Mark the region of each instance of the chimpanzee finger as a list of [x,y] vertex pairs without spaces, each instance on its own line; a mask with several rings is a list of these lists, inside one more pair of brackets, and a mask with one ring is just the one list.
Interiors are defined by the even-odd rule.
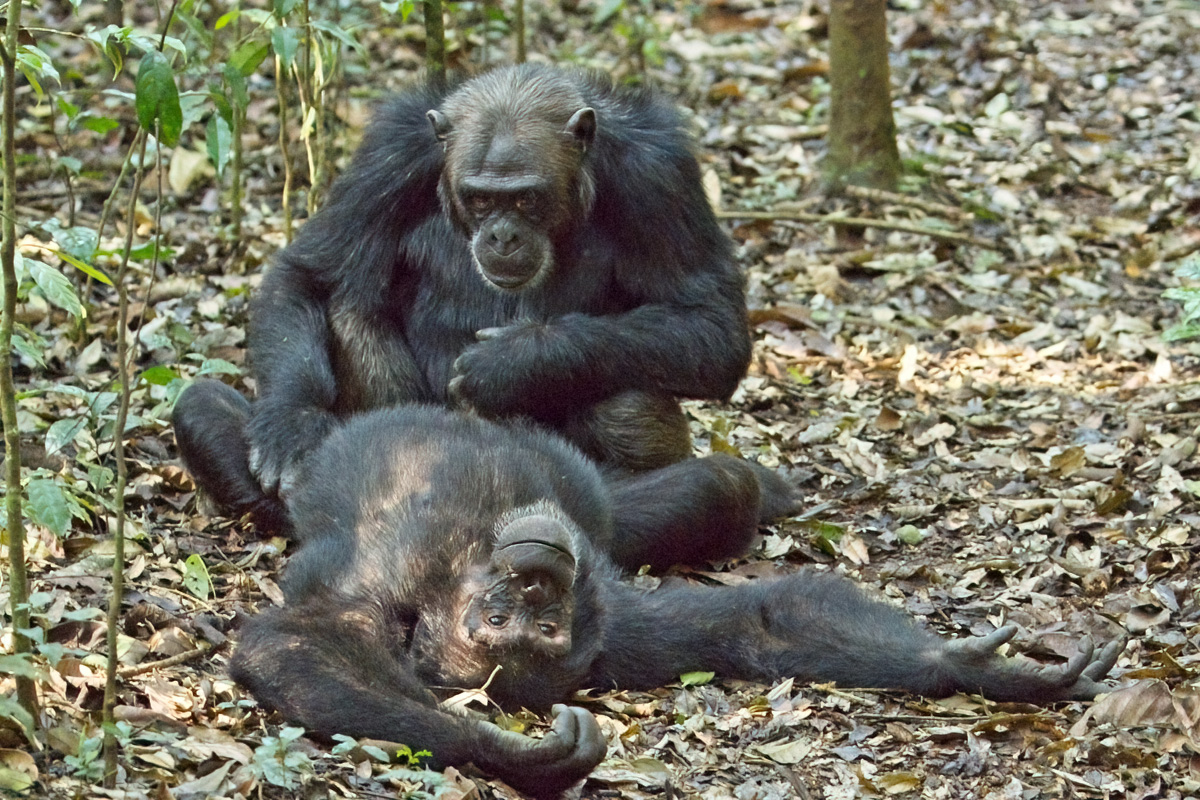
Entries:
[[1121,640],[1116,640],[1108,643],[1098,652],[1094,654],[1093,661],[1084,670],[1081,676],[1094,681],[1102,680],[1115,665],[1117,659],[1124,648],[1125,641]]
[[506,330],[506,327],[500,326],[476,330],[475,336],[478,341],[485,341],[497,338],[503,334]]

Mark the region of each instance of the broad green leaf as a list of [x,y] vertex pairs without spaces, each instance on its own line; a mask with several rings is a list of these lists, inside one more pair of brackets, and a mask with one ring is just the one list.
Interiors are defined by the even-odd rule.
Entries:
[[33,717],[20,705],[14,694],[0,695],[0,716],[17,722],[22,729],[27,739],[31,742],[35,741],[34,736],[35,727]]
[[40,226],[49,234],[62,250],[78,259],[86,260],[94,257],[98,242],[98,234],[93,228],[83,226],[65,227],[56,219],[52,218]]
[[83,307],[70,281],[59,271],[39,261],[25,259],[25,263],[34,281],[49,302],[78,318],[83,315]]
[[48,454],[60,453],[68,446],[73,444],[79,432],[87,422],[86,416],[59,420],[53,423],[46,432],[44,445]]
[[275,16],[281,20],[293,11],[300,0],[273,0],[273,7]]
[[230,22],[235,21],[241,14],[241,9],[233,9],[219,17],[214,26],[214,30],[220,30],[227,26]]
[[188,591],[202,600],[207,600],[212,590],[212,582],[206,566],[202,558],[196,553],[187,558],[184,564],[183,582]]
[[41,676],[37,666],[28,653],[17,653],[15,654],[0,654],[0,674],[4,674],[37,679]]
[[30,363],[35,364],[42,368],[46,366],[44,358],[44,348],[32,345],[26,337],[20,334],[14,333],[12,340],[13,349],[22,357]]
[[27,487],[27,493],[29,501],[29,512],[32,519],[50,530],[58,537],[64,536],[68,530],[71,518],[71,509],[62,490],[55,481],[48,479],[31,479]]
[[182,111],[173,71],[165,55],[152,49],[144,55],[139,66],[135,87],[136,106],[139,124],[148,132],[155,132],[154,122],[159,122],[159,137],[164,144],[171,146],[176,144],[182,131]]
[[86,38],[96,44],[105,54],[113,65],[114,77],[122,70],[124,54],[118,44],[125,42],[130,33],[130,29],[110,24],[102,29],[90,31],[85,34]]
[[210,118],[206,128],[206,149],[219,177],[223,175],[224,170],[232,158],[232,131],[230,125],[221,114],[214,114]]
[[228,66],[237,70],[243,77],[247,77],[255,72],[258,67],[270,52],[270,45],[267,41],[255,40],[250,40],[238,47],[229,58]]
[[81,127],[98,134],[103,135],[108,133],[121,125],[116,119],[107,117],[85,116],[79,123]]
[[324,20],[314,20],[311,24],[316,29],[327,33],[350,48],[363,52],[361,45],[346,31],[334,24]]
[[681,674],[680,681],[683,686],[702,685],[706,684],[712,681],[715,676],[714,672],[696,671]]
[[285,69],[290,69],[294,63],[300,42],[300,32],[298,28],[279,26],[272,31],[271,38],[273,51],[280,60]]
[[164,386],[181,376],[173,369],[164,365],[159,365],[147,369],[141,373],[141,379],[150,384]]

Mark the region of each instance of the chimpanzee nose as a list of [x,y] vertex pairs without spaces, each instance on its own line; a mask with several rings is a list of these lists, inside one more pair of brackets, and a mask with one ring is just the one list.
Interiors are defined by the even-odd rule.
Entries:
[[514,226],[506,222],[499,222],[491,228],[488,240],[489,247],[500,256],[509,256],[519,248],[521,243]]

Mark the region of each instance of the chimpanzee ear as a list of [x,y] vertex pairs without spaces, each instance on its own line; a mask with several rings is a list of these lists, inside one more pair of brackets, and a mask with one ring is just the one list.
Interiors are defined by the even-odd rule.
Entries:
[[442,113],[436,109],[428,110],[426,115],[432,126],[438,140],[444,142],[450,133],[451,127],[450,123]]
[[596,129],[596,116],[594,110],[589,107],[585,107],[575,112],[566,125],[565,132],[572,136],[582,149],[586,150],[594,140]]

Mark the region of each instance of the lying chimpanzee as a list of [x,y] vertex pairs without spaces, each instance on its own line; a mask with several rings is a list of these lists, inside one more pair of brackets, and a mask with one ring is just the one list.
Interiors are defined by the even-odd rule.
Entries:
[[[629,471],[655,469],[690,456],[691,440],[677,397],[727,399],[749,363],[750,345],[741,275],[703,191],[700,172],[682,117],[668,101],[648,91],[616,87],[603,75],[525,64],[486,73],[451,91],[432,85],[415,87],[383,106],[328,201],[278,256],[252,307],[249,350],[259,396],[251,414],[216,440],[208,429],[225,399],[199,383],[185,391],[175,411],[180,452],[199,483],[230,515],[254,514],[266,527],[283,524],[279,499],[297,479],[303,459],[345,415],[407,401],[469,406],[488,418],[525,417],[560,432],[596,460]],[[724,505],[751,505],[740,484],[728,486]],[[207,450],[217,440],[218,458]]]
[[[1092,697],[1119,655],[1116,642],[1094,651],[1089,642],[1065,665],[1046,666],[994,654],[1016,631],[1011,625],[979,638],[943,639],[894,607],[869,598],[845,578],[811,571],[729,588],[667,582],[649,593],[622,581],[610,552],[629,565],[652,556],[656,543],[629,537],[612,518],[641,514],[645,476],[608,483],[588,460],[559,438],[533,427],[505,426],[431,407],[408,407],[363,414],[336,431],[312,457],[308,472],[288,500],[300,546],[285,572],[286,607],[265,612],[246,623],[231,671],[261,701],[311,731],[398,740],[431,751],[438,765],[471,763],[532,794],[551,795],[587,775],[606,753],[596,720],[585,710],[555,705],[552,732],[540,739],[527,738],[482,721],[439,710],[431,688],[481,687],[499,666],[487,690],[502,707],[545,709],[584,687],[655,688],[695,669],[765,682],[784,676],[866,687],[894,687],[939,697],[959,690],[980,691],[994,698],[1039,701]],[[696,496],[665,501],[654,513],[688,516]]]

